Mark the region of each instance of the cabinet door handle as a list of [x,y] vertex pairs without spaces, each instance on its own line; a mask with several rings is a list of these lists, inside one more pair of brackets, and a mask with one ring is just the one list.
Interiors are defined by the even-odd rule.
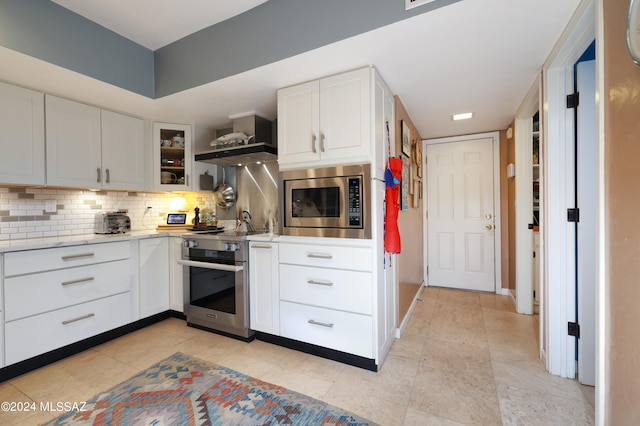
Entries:
[[325,152],[325,137],[324,133],[321,132],[320,135],[320,148],[321,152]]
[[316,144],[316,135],[314,134],[312,134],[312,151],[313,153],[317,153]]
[[96,279],[93,277],[85,277],[87,278],[83,278],[72,280],[66,281],[61,283],[62,286],[67,286],[69,285],[81,283],[94,281]]
[[106,174],[106,182],[107,184],[110,183],[110,173],[109,169],[107,169],[105,170]]
[[101,181],[101,169],[99,168],[97,168],[97,183],[100,183]]
[[333,286],[333,282],[310,279],[310,280],[307,281],[308,284],[311,284],[325,286]]
[[94,256],[94,253],[81,253],[83,254],[79,254],[63,256],[60,258],[64,261],[67,261],[80,259]]
[[307,321],[310,324],[317,325],[329,328],[331,328],[335,325],[332,323],[330,323],[318,321],[311,319]]
[[309,258],[327,259],[331,259],[334,257],[330,254],[314,253],[308,253],[307,256]]
[[187,174],[185,178],[185,186],[189,186],[189,175]]
[[255,245],[251,245],[251,248],[265,249],[269,249],[273,247],[269,244],[253,244]]
[[95,316],[95,314],[94,313],[90,313],[82,316],[67,320],[63,321],[62,320],[62,325],[65,325],[79,321],[90,318]]

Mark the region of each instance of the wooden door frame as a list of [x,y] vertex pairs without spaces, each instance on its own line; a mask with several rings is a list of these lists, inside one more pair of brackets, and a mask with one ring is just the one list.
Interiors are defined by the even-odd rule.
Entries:
[[429,165],[426,158],[427,145],[431,145],[444,143],[459,142],[480,139],[493,138],[493,187],[494,209],[494,219],[495,223],[494,232],[494,292],[498,294],[506,294],[502,288],[502,276],[501,272],[502,268],[501,249],[501,229],[500,224],[501,220],[500,203],[500,144],[499,131],[484,133],[432,139],[422,140],[422,164],[426,164],[423,173],[423,210],[425,213],[423,229],[423,242],[424,248],[423,252],[424,272],[424,286],[429,286],[428,273],[428,232],[426,224],[427,215],[427,185],[425,185],[427,173],[427,169]]

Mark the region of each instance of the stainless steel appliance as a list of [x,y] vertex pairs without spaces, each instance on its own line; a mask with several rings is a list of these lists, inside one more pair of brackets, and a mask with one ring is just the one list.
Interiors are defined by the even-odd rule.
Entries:
[[350,238],[371,238],[370,177],[370,165],[357,165],[285,171],[280,172],[280,205],[282,234],[287,235]]
[[240,235],[233,232],[220,233],[196,232],[183,235],[182,259],[177,262],[184,267],[184,311],[189,325],[203,328],[248,341],[253,340],[254,332],[249,329],[249,290],[247,261],[248,257],[248,242],[245,235]]
[[210,143],[213,150],[196,154],[194,160],[227,166],[233,166],[250,164],[258,162],[264,163],[277,161],[277,123],[255,115],[248,115],[233,119],[233,129],[226,129],[228,133],[224,134]]
[[131,222],[129,216],[123,211],[119,211],[115,212],[104,212],[96,214],[95,218],[94,229],[96,234],[113,234],[129,232],[131,229]]

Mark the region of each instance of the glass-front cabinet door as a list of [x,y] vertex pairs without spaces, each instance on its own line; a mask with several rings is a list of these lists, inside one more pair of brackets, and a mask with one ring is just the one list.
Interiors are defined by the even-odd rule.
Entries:
[[153,130],[154,174],[154,188],[158,190],[167,191],[177,191],[189,189],[191,184],[191,172],[192,168],[191,151],[192,142],[191,129],[190,125],[160,123],[154,123]]

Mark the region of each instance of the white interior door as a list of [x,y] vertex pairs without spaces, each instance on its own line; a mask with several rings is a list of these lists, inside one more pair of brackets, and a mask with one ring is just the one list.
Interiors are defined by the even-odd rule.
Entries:
[[596,217],[597,205],[596,201],[597,189],[596,132],[595,61],[578,62],[576,75],[577,87],[580,99],[577,114],[577,203],[579,210],[579,221],[577,225],[577,285],[578,323],[580,327],[580,336],[578,340],[578,380],[583,384],[595,386],[595,358],[596,344],[595,340],[596,258]]
[[495,226],[494,213],[493,138],[470,139],[461,141],[427,145],[427,221],[428,285],[470,290],[487,291],[495,292],[494,231]]

